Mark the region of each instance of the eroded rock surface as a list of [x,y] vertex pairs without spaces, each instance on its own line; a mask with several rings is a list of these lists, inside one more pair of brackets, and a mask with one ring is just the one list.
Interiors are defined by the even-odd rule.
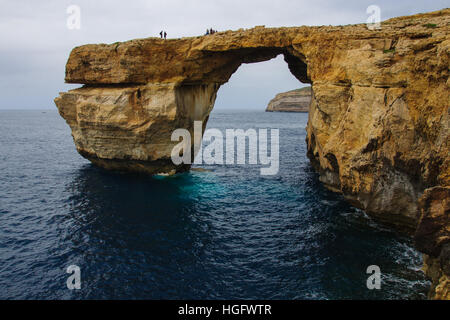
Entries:
[[[83,88],[60,94],[55,103],[71,128],[76,147],[80,154],[103,168],[151,173],[172,173],[187,170],[190,166],[176,166],[170,160],[171,149],[178,143],[171,141],[171,133],[178,128],[193,129],[193,120],[207,121],[218,90],[242,64],[269,60],[282,53],[291,72],[300,81],[311,84],[313,92],[307,131],[308,156],[320,175],[320,179],[329,189],[341,193],[356,206],[383,221],[413,230],[419,224],[429,220],[419,200],[426,190],[438,187],[446,188],[450,185],[449,132],[449,107],[450,9],[436,12],[392,19],[382,23],[380,30],[368,30],[366,25],[314,27],[272,28],[257,27],[249,30],[227,31],[208,36],[170,40],[151,38],[112,44],[86,45],[72,49],[66,68],[66,82],[84,84]],[[448,282],[439,282],[440,276],[434,288],[448,287]],[[440,232],[448,235],[448,218],[447,225]],[[434,237],[425,236],[425,243]]]
[[267,108],[266,107],[266,112],[302,112],[306,113],[309,112],[309,107],[311,102],[312,92],[311,87],[307,87],[303,88],[290,91],[277,94],[275,98],[270,101]]

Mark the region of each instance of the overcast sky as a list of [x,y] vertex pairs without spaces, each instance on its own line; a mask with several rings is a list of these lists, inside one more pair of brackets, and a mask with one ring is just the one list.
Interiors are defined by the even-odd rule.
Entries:
[[[253,1],[237,0],[131,0],[125,1],[121,0],[43,0],[37,1],[27,0],[0,0],[0,109],[45,109],[54,108],[53,99],[61,92],[78,86],[64,84],[64,67],[71,49],[76,46],[88,43],[112,43],[137,38],[157,36],[161,29],[166,30],[170,38],[203,34],[208,27],[220,30],[232,30],[262,25],[269,27],[311,25],[342,25],[367,22],[366,8],[374,3],[380,7],[382,20],[397,16],[437,10],[450,6],[450,0],[369,1],[361,0],[344,0],[340,1],[324,0],[257,0]],[[242,66],[220,90],[215,108],[250,108],[264,110],[270,99],[277,93],[303,86],[290,74],[282,56],[270,61]],[[81,29],[69,30],[67,26],[67,9],[69,5],[78,5],[81,10]]]

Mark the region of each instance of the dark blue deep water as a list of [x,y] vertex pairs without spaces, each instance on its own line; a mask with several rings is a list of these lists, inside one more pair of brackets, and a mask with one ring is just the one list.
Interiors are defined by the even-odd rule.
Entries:
[[[207,128],[280,128],[280,170],[277,176],[260,176],[259,166],[200,166],[210,171],[188,173],[168,178],[155,178],[106,172],[93,166],[77,154],[68,127],[55,111],[0,111],[0,299],[222,299],[424,299],[429,285],[420,271],[421,257],[408,238],[383,227],[346,203],[342,197],[324,189],[306,158],[305,129],[307,114],[218,111],[212,113]],[[381,290],[369,291],[366,286],[366,267],[377,264],[383,273]],[[78,265],[81,269],[82,290],[70,291],[66,285],[68,265]]]

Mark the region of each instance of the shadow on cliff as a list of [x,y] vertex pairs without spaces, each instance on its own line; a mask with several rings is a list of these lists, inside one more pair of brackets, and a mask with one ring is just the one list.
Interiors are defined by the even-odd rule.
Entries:
[[[70,247],[68,260],[79,265],[83,273],[84,290],[71,298],[94,299],[127,297],[142,298],[163,298],[170,299],[175,297],[166,289],[179,280],[180,291],[188,290],[183,283],[183,265],[197,265],[202,253],[202,247],[209,241],[208,222],[197,215],[194,190],[188,193],[183,188],[194,183],[192,175],[186,174],[160,180],[153,178],[107,172],[92,165],[85,165],[79,171],[70,185],[69,212],[62,221],[64,230],[61,234],[61,242]],[[171,280],[160,278],[162,274],[172,274]]]

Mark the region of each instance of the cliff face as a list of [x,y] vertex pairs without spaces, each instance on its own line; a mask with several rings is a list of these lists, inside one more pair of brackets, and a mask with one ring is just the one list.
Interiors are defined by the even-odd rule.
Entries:
[[[436,191],[450,186],[449,131],[449,107],[450,9],[437,12],[393,19],[383,22],[380,30],[372,31],[363,25],[329,27],[267,28],[257,27],[249,30],[227,31],[208,36],[165,41],[153,38],[134,40],[122,43],[80,46],[72,50],[66,68],[66,82],[86,84],[82,88],[63,93],[54,100],[60,113],[71,127],[75,144],[80,154],[103,168],[151,173],[172,173],[187,170],[189,166],[175,166],[170,159],[171,150],[178,142],[171,142],[171,133],[178,128],[193,130],[193,120],[207,121],[219,88],[242,64],[269,60],[282,53],[292,74],[300,81],[311,84],[313,93],[307,130],[308,156],[320,175],[320,179],[329,189],[341,193],[356,206],[383,221],[413,230],[419,224],[421,248],[434,262],[439,261],[448,242],[448,195]],[[436,276],[434,288],[448,288],[448,278]],[[439,265],[440,274],[448,274],[448,259]],[[431,218],[439,227],[428,228]],[[435,219],[436,212],[442,211],[441,218]]]
[[194,120],[201,120],[206,124],[208,116],[213,106],[218,86],[214,84],[182,86],[178,86],[170,83],[149,84],[145,85],[138,85],[86,86],[63,94],[55,100],[61,115],[67,122],[71,128],[74,141],[78,151],[81,155],[97,165],[106,169],[140,172],[151,174],[171,174],[188,170],[189,166],[184,165],[176,166],[172,163],[171,156],[172,149],[176,143],[171,142],[171,133],[178,128],[187,128],[194,135]]
[[312,92],[311,87],[303,88],[282,93],[276,95],[276,97],[270,101],[268,106],[265,112],[308,112],[311,99]]

